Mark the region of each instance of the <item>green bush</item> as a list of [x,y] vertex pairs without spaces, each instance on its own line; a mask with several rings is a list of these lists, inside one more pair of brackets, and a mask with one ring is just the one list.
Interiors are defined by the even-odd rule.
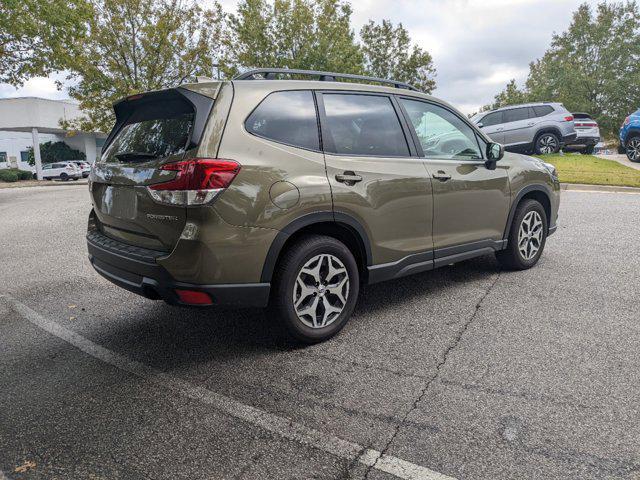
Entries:
[[29,180],[33,178],[32,172],[26,170],[12,169],[0,169],[0,181],[9,182],[15,182],[19,180]]
[[23,170],[17,170],[17,175],[18,173],[19,180],[28,180],[33,179],[33,174],[31,171]]
[[15,170],[1,169],[0,170],[0,181],[9,182],[17,182],[19,179],[19,175],[17,174]]

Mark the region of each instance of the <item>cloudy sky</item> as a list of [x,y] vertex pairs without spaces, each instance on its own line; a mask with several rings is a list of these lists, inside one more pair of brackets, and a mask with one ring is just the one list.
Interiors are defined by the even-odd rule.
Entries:
[[[413,41],[432,54],[437,70],[437,88],[434,94],[452,103],[466,113],[470,113],[491,100],[512,77],[521,83],[526,78],[529,62],[541,56],[549,45],[553,32],[563,32],[570,23],[572,13],[583,0],[352,0],[354,14],[352,20],[355,31],[370,19],[377,21],[386,18],[396,23],[401,22],[409,31]],[[67,98],[66,91],[57,91],[53,78],[33,78],[18,90],[0,83],[0,97],[29,95],[51,98]],[[223,0],[222,5],[227,12],[234,12],[237,1]],[[597,0],[585,0],[595,5]]]

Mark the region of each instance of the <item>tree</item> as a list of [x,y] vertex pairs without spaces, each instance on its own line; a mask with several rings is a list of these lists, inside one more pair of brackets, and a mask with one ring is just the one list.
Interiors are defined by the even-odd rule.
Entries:
[[84,0],[0,0],[0,81],[19,86],[32,75],[45,75],[61,67],[60,59],[53,53],[62,45],[72,43],[81,35],[82,24],[88,17],[90,9]]
[[67,79],[70,83],[69,92],[70,96],[80,101],[80,106],[87,114],[86,118],[64,126],[85,131],[109,131],[114,122],[111,106],[118,99],[140,92],[175,86],[198,75],[210,76],[216,57],[220,57],[224,32],[222,11],[218,3],[205,10],[189,0],[92,0],[91,5],[91,14],[84,23],[82,35],[56,52],[60,64],[69,72]]
[[[83,160],[87,157],[84,152],[72,148],[62,141],[53,142],[50,141],[40,144],[41,159],[43,164],[46,164],[60,161],[71,160]],[[33,166],[35,162],[33,147],[28,147],[28,163]]]
[[491,110],[510,105],[525,103],[529,100],[529,93],[519,88],[518,87],[514,78],[507,85],[504,90],[494,97],[494,103],[482,109],[485,110]]
[[350,26],[351,8],[348,3],[338,0],[276,0],[272,3],[266,0],[244,0],[238,6],[236,14],[229,15],[229,23],[231,34],[227,41],[229,56],[224,62],[224,70],[229,76],[245,69],[264,67],[292,68],[322,70],[350,73],[362,73],[362,56]]
[[625,116],[640,105],[640,10],[635,0],[622,3],[600,3],[594,11],[586,4],[581,5],[574,14],[568,30],[554,36],[550,47],[541,58],[530,64],[530,71],[523,91],[519,91],[510,83],[504,91],[496,97],[511,102],[519,99],[519,93],[523,93],[526,99],[532,101],[560,101],[571,111],[585,111],[591,113],[597,120],[605,137],[614,137]]
[[430,54],[416,45],[411,46],[411,41],[408,32],[401,23],[395,26],[388,20],[383,20],[379,25],[372,21],[362,27],[360,34],[364,59],[364,68],[368,75],[384,78],[390,78],[409,83],[429,94],[435,87],[435,68]]

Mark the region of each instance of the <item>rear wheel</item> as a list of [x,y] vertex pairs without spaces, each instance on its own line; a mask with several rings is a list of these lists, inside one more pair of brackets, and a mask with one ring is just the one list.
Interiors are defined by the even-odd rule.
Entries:
[[626,144],[626,154],[628,159],[633,162],[640,162],[640,136],[636,136],[629,139]]
[[350,250],[341,242],[331,237],[319,235],[304,236],[286,251],[278,266],[278,273],[275,278],[272,294],[272,308],[287,331],[294,339],[306,343],[316,343],[329,339],[341,330],[349,319],[357,301],[359,289],[359,276],[357,264]]
[[542,133],[537,139],[535,145],[535,152],[540,155],[549,154],[553,154],[557,153],[560,149],[560,141],[557,135],[550,133]]
[[522,270],[531,268],[538,262],[544,248],[548,231],[546,213],[543,207],[538,201],[531,199],[526,199],[517,208],[509,234],[507,248],[496,253],[496,257],[502,266],[511,270]]

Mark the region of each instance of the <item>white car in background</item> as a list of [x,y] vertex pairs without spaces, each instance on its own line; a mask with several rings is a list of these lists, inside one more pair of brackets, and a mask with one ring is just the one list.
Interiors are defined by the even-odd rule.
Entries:
[[48,164],[43,164],[42,169],[43,179],[48,180],[59,179],[63,181],[68,181],[69,179],[76,180],[82,177],[82,173],[79,167],[73,162],[65,161],[67,162],[56,162]]
[[91,166],[88,161],[82,160],[73,160],[69,163],[73,163],[79,167],[81,171],[82,177],[83,178],[85,178],[89,176],[91,170]]

